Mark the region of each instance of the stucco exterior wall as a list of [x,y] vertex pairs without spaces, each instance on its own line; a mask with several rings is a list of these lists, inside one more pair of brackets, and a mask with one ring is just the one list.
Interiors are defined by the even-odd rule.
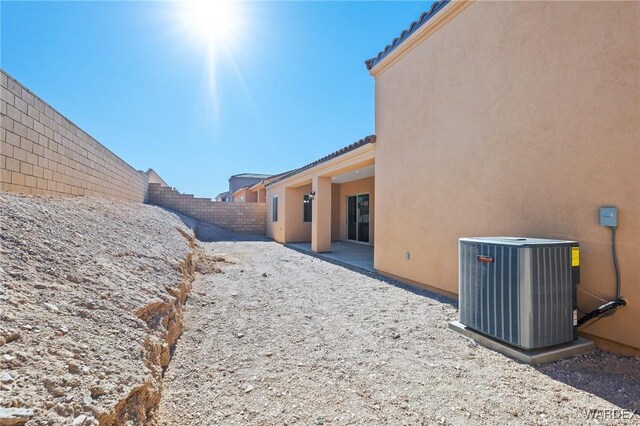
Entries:
[[136,170],[65,117],[4,71],[0,70],[1,87],[0,92],[0,190],[35,195],[74,196],[94,196],[131,201],[143,202],[146,197],[149,177],[146,173]]
[[257,192],[248,190],[249,189],[243,189],[245,190],[237,191],[233,196],[233,202],[257,202],[258,200],[258,196]]
[[370,207],[369,218],[370,216],[369,233],[370,240],[368,245],[374,245],[375,227],[375,176],[341,184],[340,185],[339,208],[339,240],[343,241],[347,241],[347,196],[365,194],[370,194],[370,199],[369,201]]
[[285,242],[289,243],[296,242],[311,242],[311,222],[304,222],[303,209],[304,211],[304,195],[311,193],[311,184],[299,187],[286,189],[286,201],[285,206],[286,210],[287,224],[285,231]]
[[[281,185],[266,188],[266,235],[270,238],[278,242],[283,243],[285,242],[285,187]],[[273,198],[277,196],[278,198],[278,221],[273,223]]]
[[266,202],[266,190],[262,188],[257,190],[257,202],[261,202],[262,203]]
[[[598,207],[608,205],[619,207],[618,251],[622,278],[622,293],[629,305],[583,331],[637,349],[640,344],[640,263],[637,256],[640,236],[640,2],[475,2],[390,66],[376,76],[376,232],[375,269],[450,292],[457,292],[457,241],[459,237],[502,235],[575,239],[581,243],[581,288],[608,300],[615,292],[610,229],[598,225]],[[579,291],[579,306],[587,311],[601,302]],[[410,261],[403,258],[406,251],[412,252]]]
[[340,209],[340,203],[341,197],[340,188],[340,184],[332,183],[332,191],[331,220],[332,241],[339,241],[341,238],[341,230],[340,226],[341,222]]
[[[293,188],[288,188],[283,185],[279,185],[267,188],[266,192],[267,216],[267,236],[280,243],[307,242],[311,241],[311,222],[303,222],[303,196],[311,192],[311,184]],[[277,195],[278,197],[278,222],[272,222],[272,198]]]

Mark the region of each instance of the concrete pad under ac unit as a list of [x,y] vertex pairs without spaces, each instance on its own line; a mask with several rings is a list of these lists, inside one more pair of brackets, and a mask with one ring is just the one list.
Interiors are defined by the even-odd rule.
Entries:
[[593,341],[580,337],[572,342],[565,344],[548,348],[532,350],[521,349],[493,339],[469,328],[457,321],[453,321],[448,324],[450,329],[462,335],[475,341],[479,344],[502,354],[523,363],[532,365],[556,361],[591,352],[597,348]]

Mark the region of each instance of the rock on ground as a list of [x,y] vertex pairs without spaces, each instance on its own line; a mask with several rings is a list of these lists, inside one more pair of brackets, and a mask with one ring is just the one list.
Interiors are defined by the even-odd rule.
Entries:
[[143,423],[151,417],[160,397],[162,369],[168,364],[171,346],[181,333],[182,308],[193,272],[191,257],[193,249],[192,234],[178,217],[159,208],[135,203],[115,202],[97,198],[74,198],[66,199],[22,196],[0,193],[0,387],[0,406],[12,410],[33,410],[28,425],[63,424],[108,424]]
[[[166,373],[158,420],[161,425],[270,424],[459,424],[593,424],[587,415],[622,415],[622,409],[640,409],[640,359],[621,357],[598,351],[591,354],[538,367],[523,365],[475,344],[447,328],[447,322],[457,318],[455,303],[429,293],[409,290],[293,251],[273,242],[218,242],[203,244],[208,256],[221,256],[232,262],[222,266],[223,275],[197,276],[185,314],[185,331],[177,345],[174,357]],[[627,419],[598,421],[611,424],[639,424],[640,416]]]
[[0,426],[8,426],[25,424],[33,415],[33,410],[29,409],[19,408],[8,408],[0,407]]

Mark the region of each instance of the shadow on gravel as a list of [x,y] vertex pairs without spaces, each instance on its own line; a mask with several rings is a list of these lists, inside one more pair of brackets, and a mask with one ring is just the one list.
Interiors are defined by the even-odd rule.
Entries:
[[[630,411],[637,410],[636,415],[640,416],[640,357],[625,357],[598,350],[588,354],[570,359],[537,366],[537,370],[553,379],[606,400],[619,407]],[[595,407],[584,407],[584,410],[599,409]]]
[[253,242],[270,241],[269,239],[262,235],[239,233],[227,230],[219,226],[199,221],[193,218],[169,209],[160,207],[164,210],[178,217],[187,227],[193,231],[197,240],[203,242],[226,242],[249,241]]
[[[535,366],[536,370],[556,380],[599,397],[612,403],[623,409],[632,411],[637,410],[636,416],[640,416],[640,357],[624,357],[601,351],[595,352],[574,358],[547,364]],[[285,244],[287,248],[351,270],[355,272],[378,280],[421,296],[447,304],[457,309],[459,305],[457,301],[431,291],[403,283],[380,274],[347,263],[310,252],[301,248]],[[585,412],[600,407],[584,407]]]
[[431,291],[404,283],[374,272],[334,259],[323,256],[291,245],[285,244],[284,246],[290,249],[321,260],[330,263],[343,267],[352,271],[378,280],[402,289],[420,296],[435,300],[445,304],[447,304],[457,309],[459,303],[455,300]]
[[199,222],[198,222],[193,230],[197,240],[203,242],[221,242],[225,241],[234,242],[244,241],[259,242],[271,241],[263,235],[237,233],[229,231],[215,225]]

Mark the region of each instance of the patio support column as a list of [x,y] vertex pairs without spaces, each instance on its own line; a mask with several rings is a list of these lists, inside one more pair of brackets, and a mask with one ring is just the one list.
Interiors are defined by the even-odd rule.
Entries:
[[312,191],[315,191],[315,197],[312,203],[312,226],[311,247],[312,251],[318,253],[331,251],[331,193],[332,183],[330,177],[326,177],[312,176]]

